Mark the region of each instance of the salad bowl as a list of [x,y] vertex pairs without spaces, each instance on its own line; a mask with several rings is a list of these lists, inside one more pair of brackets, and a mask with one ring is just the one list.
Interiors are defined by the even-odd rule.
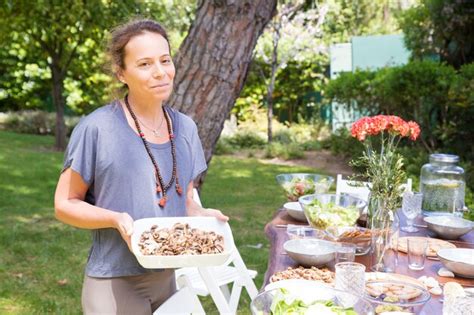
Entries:
[[276,176],[276,179],[283,189],[285,194],[289,201],[298,201],[298,198],[304,195],[312,194],[317,193],[324,193],[328,192],[331,186],[334,181],[334,178],[330,176],[312,173],[287,173],[285,174],[280,174]]
[[361,314],[368,315],[374,315],[374,310],[370,303],[360,297],[324,285],[311,280],[304,280],[297,282],[286,282],[289,280],[284,280],[274,283],[273,289],[266,290],[255,297],[252,301],[250,306],[252,314],[257,315],[263,315],[270,314],[274,315],[293,314],[326,314],[357,315]]
[[300,197],[299,201],[304,211],[306,218],[312,227],[325,230],[329,227],[335,227],[354,226],[366,207],[366,202],[353,196],[345,194],[314,194]]

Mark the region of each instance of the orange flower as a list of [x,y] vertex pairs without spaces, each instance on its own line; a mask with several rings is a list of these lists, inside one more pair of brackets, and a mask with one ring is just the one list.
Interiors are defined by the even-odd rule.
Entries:
[[415,141],[418,137],[421,131],[419,126],[416,122],[412,121],[409,121],[408,124],[410,131],[410,136],[409,136],[411,140]]
[[402,137],[408,137],[413,141],[417,139],[420,133],[419,125],[415,122],[411,121],[409,123],[397,116],[391,115],[378,115],[371,117],[364,117],[355,122],[352,126],[351,131],[351,135],[360,141],[364,141],[367,136],[375,136],[382,132],[386,131],[395,135],[399,135]]

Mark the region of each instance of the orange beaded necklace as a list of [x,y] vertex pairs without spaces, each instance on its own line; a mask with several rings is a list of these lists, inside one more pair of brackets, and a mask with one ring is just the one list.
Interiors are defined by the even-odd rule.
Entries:
[[146,150],[155,170],[156,186],[156,192],[159,198],[158,205],[163,208],[166,204],[167,200],[167,192],[170,187],[175,183],[175,188],[178,195],[182,195],[182,189],[179,184],[177,168],[176,150],[175,148],[174,135],[172,127],[172,122],[167,111],[163,108],[163,112],[167,125],[168,132],[171,145],[172,163],[173,164],[172,175],[170,181],[165,185],[157,163],[150,149],[149,143],[146,139],[144,134],[141,129],[139,122],[128,101],[128,94],[126,94],[124,100],[127,108],[130,114],[134,121],[137,130]]

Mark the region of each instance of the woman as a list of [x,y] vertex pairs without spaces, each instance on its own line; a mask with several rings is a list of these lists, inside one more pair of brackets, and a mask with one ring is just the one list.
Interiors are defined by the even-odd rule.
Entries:
[[133,231],[133,221],[141,218],[191,215],[214,216],[221,220],[229,219],[218,210],[204,209],[193,201],[193,180],[207,167],[195,123],[188,117],[162,104],[171,95],[175,70],[170,54],[170,48],[166,32],[158,23],[148,20],[137,20],[113,30],[109,45],[109,51],[115,75],[128,89],[124,98],[98,109],[83,119],[74,130],[64,160],[64,167],[59,179],[55,196],[56,217],[61,221],[73,226],[92,230],[93,241],[86,268],[82,294],[83,311],[87,314],[150,314],[175,291],[174,270],[148,270],[141,267],[130,250],[130,238]]

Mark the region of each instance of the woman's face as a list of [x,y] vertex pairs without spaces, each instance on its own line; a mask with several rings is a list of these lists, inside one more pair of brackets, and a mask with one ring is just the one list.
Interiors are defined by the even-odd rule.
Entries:
[[118,76],[121,81],[127,84],[129,91],[134,97],[160,101],[166,100],[170,96],[173,86],[173,81],[175,74],[175,68],[171,58],[168,43],[164,37],[159,34],[150,32],[146,32],[130,39],[125,48],[125,69],[120,69]]

